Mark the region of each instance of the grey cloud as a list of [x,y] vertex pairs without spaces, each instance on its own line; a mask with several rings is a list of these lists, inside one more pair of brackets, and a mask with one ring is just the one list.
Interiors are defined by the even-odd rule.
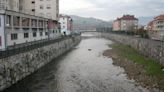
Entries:
[[[93,11],[94,12],[85,10],[84,14],[80,10],[80,14],[84,16],[93,17],[95,17],[103,19],[108,20],[121,16],[123,14],[127,14],[127,13],[136,15],[137,16],[154,16],[164,13],[164,0],[127,0],[129,1],[125,0],[126,1],[128,2],[124,2],[124,0],[86,0],[88,2],[93,4],[98,8],[103,8],[103,10]],[[78,10],[77,13],[78,15]]]

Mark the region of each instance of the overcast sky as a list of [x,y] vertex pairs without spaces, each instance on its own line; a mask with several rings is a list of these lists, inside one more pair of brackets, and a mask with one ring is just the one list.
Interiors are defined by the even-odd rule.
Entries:
[[60,13],[65,14],[72,15],[76,15],[86,17],[93,17],[105,20],[112,20],[123,15],[124,14],[133,14],[137,16],[137,17],[142,16],[155,16],[163,13],[164,15],[164,0],[59,0],[60,2]]

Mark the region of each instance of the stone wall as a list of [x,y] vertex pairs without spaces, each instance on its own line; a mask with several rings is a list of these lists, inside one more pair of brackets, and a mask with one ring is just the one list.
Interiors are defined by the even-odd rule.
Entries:
[[80,42],[81,38],[80,36],[77,36],[73,38],[71,37],[67,39],[62,40],[53,44],[49,45],[33,50],[23,53],[18,54],[7,58],[1,59],[0,60],[0,90],[2,90],[21,80],[22,79],[31,74],[43,66],[48,63],[53,59],[61,55],[67,51],[69,50]]
[[138,51],[145,56],[147,56],[156,60],[163,66],[164,66],[164,42],[151,40],[150,39],[146,39],[134,37],[125,35],[112,34],[108,33],[101,33],[101,36],[106,38],[109,39],[113,40],[120,43],[132,46],[134,48]]

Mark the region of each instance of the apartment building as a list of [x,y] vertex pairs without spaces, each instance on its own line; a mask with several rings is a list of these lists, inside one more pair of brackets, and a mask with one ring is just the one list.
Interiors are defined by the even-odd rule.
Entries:
[[114,20],[113,25],[113,30],[116,31],[120,31],[121,29],[121,20],[117,19],[118,20]]
[[[58,17],[59,7],[57,3],[58,3],[58,0],[5,0],[3,1],[1,0],[0,5],[0,31],[0,50],[6,50],[7,48],[21,44],[24,44],[32,42],[39,41],[47,39],[55,39],[62,35],[61,34],[59,28]],[[41,14],[42,12],[43,14],[43,15]],[[44,7],[41,6],[43,5]]]
[[113,25],[113,30],[116,31],[132,31],[137,29],[138,27],[138,19],[134,17],[136,16],[133,15],[124,15],[120,18],[116,18],[118,19],[114,20]]
[[150,35],[152,39],[163,40],[164,40],[164,14],[162,14],[158,16],[154,18],[155,19],[148,23],[148,24],[147,28],[149,32],[149,36]]
[[62,33],[66,33],[68,36],[73,30],[73,20],[70,16],[66,15],[60,15],[59,21],[61,26],[61,31]]
[[0,10],[4,9],[13,11],[20,12],[27,14],[38,16],[39,16],[55,20],[58,20],[59,18],[59,0],[0,0]]
[[55,20],[58,20],[59,14],[59,0],[23,0],[21,4],[22,5],[21,12],[33,14],[36,16],[39,16]]
[[13,11],[19,12],[19,1],[21,0],[0,0],[0,10],[5,10],[5,9]]

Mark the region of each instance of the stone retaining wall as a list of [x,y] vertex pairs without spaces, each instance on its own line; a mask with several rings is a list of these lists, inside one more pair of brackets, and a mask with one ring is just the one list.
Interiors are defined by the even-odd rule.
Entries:
[[149,57],[154,59],[158,61],[158,63],[160,63],[163,67],[164,65],[164,42],[151,40],[150,39],[146,39],[134,37],[125,35],[112,34],[108,33],[101,33],[101,36],[106,38],[109,39],[116,41],[120,43],[132,46],[134,48],[142,54]]
[[71,37],[67,39],[62,40],[53,44],[49,45],[36,49],[23,53],[18,54],[7,58],[1,59],[0,60],[0,90],[2,90],[21,80],[27,76],[31,74],[40,68],[48,63],[53,59],[61,55],[67,51],[69,50],[80,42],[81,38],[80,36],[77,36],[73,38]]

